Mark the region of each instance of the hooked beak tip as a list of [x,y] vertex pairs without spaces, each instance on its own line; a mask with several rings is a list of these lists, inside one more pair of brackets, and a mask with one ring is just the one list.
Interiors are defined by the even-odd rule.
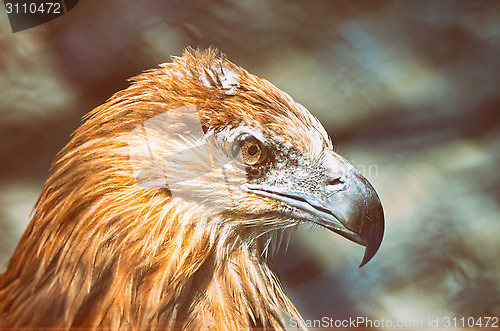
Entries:
[[384,231],[384,217],[383,208],[379,197],[370,182],[356,170],[351,169],[348,174],[349,187],[343,192],[339,192],[339,196],[337,201],[332,201],[332,210],[339,208],[338,205],[346,201],[351,201],[350,208],[339,210],[343,211],[337,214],[338,218],[344,220],[342,222],[344,226],[358,235],[361,240],[355,241],[366,247],[363,259],[359,267],[366,265],[374,256],[377,252],[383,239]]

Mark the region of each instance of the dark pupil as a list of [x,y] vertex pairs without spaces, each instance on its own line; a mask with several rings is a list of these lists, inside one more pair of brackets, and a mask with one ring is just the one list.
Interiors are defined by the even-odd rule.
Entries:
[[252,145],[252,146],[248,148],[248,154],[252,156],[258,153],[258,149],[256,145]]

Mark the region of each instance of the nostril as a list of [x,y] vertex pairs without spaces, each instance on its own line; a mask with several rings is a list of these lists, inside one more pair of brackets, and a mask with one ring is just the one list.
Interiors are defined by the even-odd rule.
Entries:
[[340,177],[338,178],[334,178],[327,181],[326,186],[326,190],[331,193],[334,193],[338,191],[344,190],[346,187],[346,182],[344,178]]
[[341,178],[334,178],[327,182],[327,186],[332,186],[341,185],[345,183],[345,181]]

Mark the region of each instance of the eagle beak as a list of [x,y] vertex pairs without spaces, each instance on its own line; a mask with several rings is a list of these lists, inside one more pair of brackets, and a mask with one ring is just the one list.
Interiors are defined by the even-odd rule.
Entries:
[[368,180],[351,167],[341,176],[325,185],[324,189],[326,197],[320,198],[313,194],[279,186],[272,186],[246,183],[241,188],[246,191],[275,199],[295,208],[294,217],[308,220],[320,225],[348,239],[366,247],[364,256],[360,266],[361,267],[371,260],[378,250],[382,241],[384,232],[384,216],[381,202],[375,190]]
[[319,217],[321,212],[330,213],[333,217],[318,218],[315,222],[353,241],[366,247],[364,256],[360,266],[361,267],[371,260],[378,250],[382,242],[384,231],[384,216],[381,202],[375,190],[368,180],[352,167],[339,181],[342,188],[332,190],[334,191],[316,207],[325,208],[325,210],[315,214]]

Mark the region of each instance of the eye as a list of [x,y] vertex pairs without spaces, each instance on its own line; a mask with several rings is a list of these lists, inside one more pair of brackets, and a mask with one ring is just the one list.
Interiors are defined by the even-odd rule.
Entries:
[[233,149],[233,157],[239,161],[249,166],[257,165],[263,161],[266,157],[265,153],[265,149],[263,143],[256,138],[250,134],[245,134],[241,136],[236,142]]

